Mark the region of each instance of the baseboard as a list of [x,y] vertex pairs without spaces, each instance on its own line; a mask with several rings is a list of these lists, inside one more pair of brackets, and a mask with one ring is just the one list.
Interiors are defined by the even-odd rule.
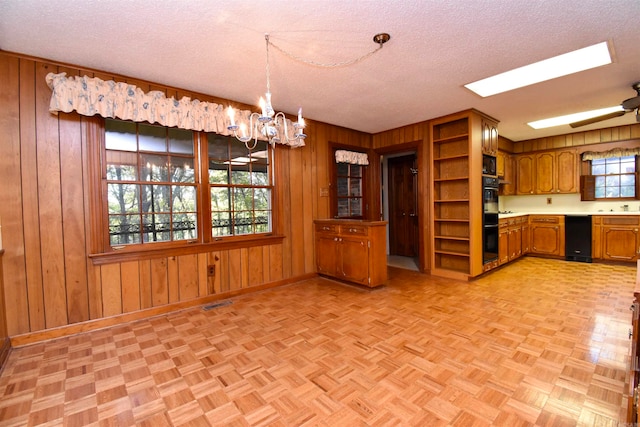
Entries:
[[11,336],[9,346],[15,348],[90,331],[102,329],[132,321],[140,320],[166,314],[177,311],[241,295],[282,286],[316,277],[317,273],[310,273],[296,277],[255,286],[208,296],[178,303],[169,304],[158,307],[113,316],[45,330]]

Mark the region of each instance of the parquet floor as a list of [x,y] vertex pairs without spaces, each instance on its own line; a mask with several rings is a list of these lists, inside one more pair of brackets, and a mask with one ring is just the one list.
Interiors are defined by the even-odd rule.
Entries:
[[471,284],[432,278],[413,271],[390,269],[390,281],[384,288],[369,291],[320,278],[231,299],[230,304],[204,311],[201,307],[14,350],[0,378],[0,425],[5,426],[41,425],[96,426],[446,426],[616,426],[625,412],[623,397],[628,362],[630,314],[636,266],[617,266],[524,258]]

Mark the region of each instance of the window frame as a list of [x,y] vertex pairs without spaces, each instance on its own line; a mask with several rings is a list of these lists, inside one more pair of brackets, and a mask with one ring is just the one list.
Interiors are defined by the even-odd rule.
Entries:
[[[608,176],[606,175],[593,175],[593,167],[592,160],[587,160],[583,162],[587,164],[586,171],[588,173],[580,177],[580,192],[582,201],[596,201],[600,202],[615,201],[629,201],[640,200],[640,156],[635,154],[635,195],[632,197],[596,197],[596,177],[601,176]],[[619,176],[624,174],[615,174]]]
[[135,260],[143,260],[161,257],[267,245],[281,243],[284,238],[280,231],[279,211],[281,204],[276,184],[275,174],[277,170],[275,163],[276,155],[276,148],[267,143],[269,155],[269,175],[271,190],[271,232],[224,236],[211,236],[211,213],[208,189],[208,149],[206,139],[207,132],[192,131],[194,135],[194,169],[198,170],[196,178],[197,192],[196,197],[198,205],[197,224],[199,232],[196,239],[117,246],[111,246],[109,233],[106,166],[105,119],[99,116],[86,117],[85,123],[87,172],[88,206],[90,217],[86,222],[88,241],[89,257],[94,265],[98,265]]
[[362,169],[361,180],[362,190],[361,202],[362,216],[356,216],[342,217],[338,216],[338,164],[335,159],[335,152],[338,150],[346,150],[366,154],[371,158],[370,151],[366,148],[335,143],[329,143],[329,150],[330,154],[329,161],[330,187],[330,214],[332,218],[339,219],[355,219],[360,220],[368,218],[369,208],[369,190],[368,186],[369,178],[369,167],[372,164],[366,165],[360,165]]

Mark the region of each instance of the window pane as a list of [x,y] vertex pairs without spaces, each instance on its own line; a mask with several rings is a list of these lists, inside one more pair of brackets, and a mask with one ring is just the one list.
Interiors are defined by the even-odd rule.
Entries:
[[117,246],[117,245],[134,244],[140,243],[140,215],[109,215],[109,227],[110,245]]
[[349,174],[349,165],[345,163],[337,163],[337,175],[340,176],[348,176]]
[[121,181],[126,180],[128,181],[133,180],[137,180],[137,157],[135,153],[119,151],[106,151],[107,173],[107,179]]
[[350,175],[353,177],[361,177],[362,175],[362,166],[360,165],[350,165]]
[[154,242],[169,241],[171,236],[170,233],[171,228],[170,215],[166,214],[151,214],[147,215],[143,215],[143,242]]
[[182,129],[172,128],[168,128],[169,146],[169,151],[172,153],[188,154],[193,155],[194,151],[193,135],[192,131]]
[[167,152],[166,141],[167,130],[163,127],[144,124],[140,123],[138,128],[139,136],[139,149],[144,151]]
[[619,174],[620,172],[620,166],[619,162],[614,162],[616,163],[611,162],[607,162],[606,167],[605,174]]
[[254,188],[254,199],[253,197],[254,204],[254,208],[257,210],[266,210],[270,208],[271,193],[269,189],[265,188]]
[[233,190],[233,211],[250,210],[253,208],[253,188],[234,187]]
[[172,189],[172,208],[173,212],[196,212],[197,201],[196,196],[196,188],[192,186],[173,186]]
[[351,210],[350,215],[353,216],[361,216],[362,214],[361,203],[361,199],[351,199]]
[[132,122],[128,122],[106,119],[105,122],[105,146],[107,150],[133,151],[132,152],[137,151],[136,130],[136,124]]
[[227,211],[220,212],[212,212],[212,236],[226,236],[232,234],[231,228],[232,220],[231,212]]
[[348,217],[349,215],[349,199],[343,198],[342,199],[338,199],[338,216],[341,217]]
[[351,179],[350,182],[350,195],[353,196],[362,196],[361,189],[361,180],[359,179]]
[[251,179],[249,171],[249,164],[235,163],[232,160],[231,167],[231,183],[239,185],[250,185],[251,183],[250,179]]
[[163,155],[145,154],[141,154],[141,174],[140,181],[168,182],[168,157]]
[[193,158],[172,157],[171,162],[171,182],[190,183],[195,183],[194,162]]
[[167,185],[144,185],[142,195],[142,212],[161,213],[170,212],[170,187]]
[[253,226],[252,213],[249,211],[241,211],[235,213],[234,218],[234,234],[238,235],[242,234],[246,234],[253,233]]
[[231,199],[229,187],[212,187],[210,191],[211,193],[211,211],[229,211],[231,208],[230,198]]
[[138,204],[139,200],[139,185],[135,184],[122,184],[112,183],[107,185],[108,199],[108,214],[131,214],[140,212]]
[[197,213],[182,213],[178,214],[173,214],[173,240],[191,240],[197,238]]
[[259,233],[263,233],[271,231],[271,215],[270,211],[255,211],[255,232]]
[[348,178],[338,178],[337,183],[337,193],[338,197],[345,197],[349,195]]
[[263,186],[269,185],[268,178],[269,177],[268,172],[268,164],[264,163],[255,162],[251,164],[252,175],[251,173],[252,185]]

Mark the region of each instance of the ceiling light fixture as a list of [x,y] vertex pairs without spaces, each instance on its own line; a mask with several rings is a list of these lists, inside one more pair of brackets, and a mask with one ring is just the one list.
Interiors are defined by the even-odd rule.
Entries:
[[527,124],[534,129],[541,129],[574,123],[593,118],[610,114],[615,114],[619,112],[624,111],[621,105],[610,107],[582,112],[545,119],[540,120],[527,123]]
[[515,69],[465,85],[465,87],[481,96],[486,97],[541,82],[601,66],[610,64],[612,61],[607,42],[603,42],[570,52]]
[[[232,132],[237,139],[244,143],[247,149],[254,149],[260,135],[266,137],[269,143],[273,145],[284,140],[291,145],[297,146],[300,145],[307,135],[303,133],[305,122],[302,116],[302,107],[298,112],[298,121],[293,124],[293,135],[290,136],[286,117],[283,112],[276,113],[272,107],[270,87],[269,40],[269,35],[265,34],[266,48],[266,89],[265,98],[260,98],[259,105],[261,109],[261,113],[254,112],[250,114],[248,132],[246,123],[235,124],[235,112],[230,105],[227,110],[230,121],[230,125],[226,128]],[[252,139],[254,144],[249,144]]]
[[284,113],[274,111],[271,101],[270,82],[269,45],[271,45],[282,53],[294,60],[311,65],[326,68],[334,68],[348,66],[364,60],[382,48],[384,44],[390,40],[391,36],[387,33],[379,33],[373,36],[373,40],[379,47],[355,59],[337,63],[320,63],[303,59],[283,50],[269,41],[269,34],[265,34],[266,48],[266,82],[267,90],[264,98],[260,98],[261,113],[254,112],[250,114],[248,128],[245,123],[235,124],[235,110],[230,106],[226,109],[231,123],[227,129],[250,150],[254,149],[261,134],[271,144],[285,142],[292,146],[300,146],[307,135],[303,133],[305,122],[302,116],[302,107],[298,111],[298,120],[293,125],[293,133],[290,137],[289,127]]

